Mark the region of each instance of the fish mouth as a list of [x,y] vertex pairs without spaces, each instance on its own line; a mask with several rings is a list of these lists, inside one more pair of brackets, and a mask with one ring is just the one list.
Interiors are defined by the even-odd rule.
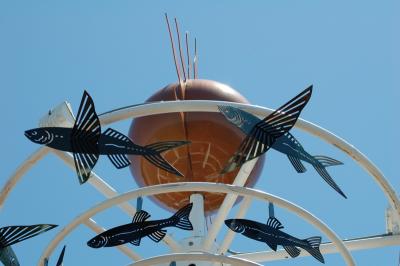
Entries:
[[234,219],[227,219],[229,220],[225,220],[225,224],[233,231],[237,233],[241,233],[244,232],[245,228],[245,226],[244,226],[239,222]]

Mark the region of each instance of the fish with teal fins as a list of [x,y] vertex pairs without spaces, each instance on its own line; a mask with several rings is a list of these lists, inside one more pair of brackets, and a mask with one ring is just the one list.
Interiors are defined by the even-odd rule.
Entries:
[[47,224],[38,224],[36,225],[31,225],[25,226],[21,225],[17,226],[8,226],[0,228],[0,261],[5,265],[14,266],[18,266],[20,265],[18,261],[17,257],[11,247],[13,245],[20,242],[43,233],[57,227],[57,225]]
[[241,143],[238,149],[233,156],[229,159],[227,164],[220,173],[222,174],[230,172],[241,166],[246,162],[260,156],[266,152],[272,147],[276,140],[289,131],[295,124],[302,110],[310,99],[312,92],[312,86],[309,87],[272,113],[265,118],[255,123],[253,121],[249,121],[240,116],[232,115],[229,108],[226,106],[218,106],[220,111],[229,121],[237,126],[246,133],[246,137]]
[[146,221],[150,216],[147,212],[143,210],[136,212],[131,223],[112,228],[98,235],[87,242],[88,246],[93,248],[110,247],[116,246],[128,243],[139,246],[142,238],[148,236],[152,241],[159,242],[164,238],[167,232],[164,228],[169,227],[176,227],[185,230],[193,230],[189,217],[192,207],[192,202],[179,210],[171,217],[166,219],[150,221]]
[[281,245],[292,258],[297,257],[301,252],[299,248],[304,249],[316,259],[322,263],[324,263],[324,259],[319,249],[322,237],[316,236],[304,239],[300,239],[292,236],[280,230],[284,228],[284,227],[279,220],[274,217],[270,217],[266,224],[260,223],[255,221],[244,219],[231,219],[225,220],[225,224],[233,231],[254,240],[266,243],[272,250],[276,251],[278,245]]
[[[330,157],[319,155],[312,156],[307,152],[296,138],[291,133],[287,132],[280,137],[276,139],[271,148],[280,152],[286,155],[293,166],[298,173],[303,173],[307,170],[303,164],[302,161],[309,163],[313,166],[321,177],[336,191],[345,198],[347,198],[343,192],[328,173],[325,167],[340,165],[344,164],[343,163]],[[252,128],[263,120],[260,119],[252,114],[238,108],[231,106],[218,106],[220,112],[224,115],[227,120],[239,128],[241,131],[247,135],[251,134]]]
[[143,146],[137,145],[129,138],[123,134],[113,129],[109,128],[102,133],[99,118],[96,113],[94,103],[90,95],[85,90],[84,92],[73,128],[59,127],[45,127],[37,128],[25,131],[25,136],[33,142],[66,152],[72,152],[78,177],[81,184],[85,183],[90,177],[91,171],[97,162],[100,155],[107,155],[114,166],[119,169],[129,166],[130,162],[126,155],[140,155],[156,166],[166,171],[179,176],[183,176],[177,169],[166,161],[160,154],[168,150],[190,143],[189,141],[171,141],[159,142]]

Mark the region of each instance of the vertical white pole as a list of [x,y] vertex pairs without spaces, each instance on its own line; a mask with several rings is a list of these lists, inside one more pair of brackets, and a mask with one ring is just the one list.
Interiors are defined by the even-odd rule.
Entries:
[[190,196],[190,200],[193,204],[193,205],[189,218],[193,226],[193,236],[196,237],[204,237],[205,233],[205,225],[204,204],[204,198],[202,194],[193,194]]

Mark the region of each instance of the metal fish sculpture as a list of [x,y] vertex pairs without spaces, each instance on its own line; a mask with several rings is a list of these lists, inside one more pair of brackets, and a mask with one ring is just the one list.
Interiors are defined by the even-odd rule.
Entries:
[[128,154],[144,156],[148,161],[160,168],[176,175],[182,176],[182,174],[165,160],[159,153],[190,143],[187,141],[173,141],[159,142],[144,146],[140,146],[133,143],[131,139],[114,129],[108,128],[105,132],[101,133],[101,128],[100,121],[96,113],[93,100],[85,90],[84,92],[73,128],[57,127],[47,127],[37,128],[25,131],[25,136],[33,142],[39,144],[45,145],[52,148],[73,153],[74,161],[79,181],[82,184],[86,182],[90,176],[91,171],[97,162],[99,155],[107,155],[110,160],[116,168],[120,169],[129,166],[130,162],[126,155]]
[[98,235],[87,242],[88,246],[93,248],[110,247],[130,243],[138,247],[142,238],[148,236],[152,241],[158,242],[162,240],[166,234],[167,230],[162,229],[168,227],[176,227],[185,230],[194,230],[189,219],[189,215],[192,208],[192,202],[176,212],[173,216],[167,219],[150,221],[145,221],[151,216],[145,211],[141,210],[134,215],[132,223],[119,226],[108,230]]
[[38,235],[54,228],[58,225],[46,224],[36,224],[38,225],[20,226],[9,226],[0,228],[0,261],[5,265],[14,266],[18,266],[20,265],[16,256],[11,247],[11,246],[17,243]]
[[250,220],[244,219],[231,219],[225,220],[225,223],[233,232],[240,233],[245,236],[254,240],[266,243],[272,250],[276,251],[278,245],[281,245],[292,258],[297,257],[300,253],[300,248],[304,249],[320,262],[324,264],[324,259],[319,249],[321,241],[321,237],[316,236],[305,239],[299,239],[281,231],[285,227],[274,217],[270,217],[266,224],[264,224]]
[[240,117],[236,117],[240,120],[233,122],[238,126],[246,133],[246,137],[241,143],[236,153],[229,159],[228,163],[220,173],[223,174],[232,171],[246,162],[255,158],[265,153],[273,145],[276,140],[290,130],[295,124],[300,113],[311,97],[312,91],[312,86],[310,86],[288,102],[262,120],[254,124]]
[[[321,177],[336,191],[345,198],[347,198],[346,196],[332,178],[325,168],[330,166],[341,165],[344,163],[329,157],[318,155],[314,156],[310,155],[293,135],[287,132],[280,137],[276,139],[271,148],[287,155],[290,162],[298,173],[303,173],[307,171],[301,160],[310,163],[316,170]],[[218,106],[220,112],[224,115],[227,120],[242,130],[246,135],[250,134],[253,127],[262,121],[262,120],[252,114],[235,107],[229,106]]]

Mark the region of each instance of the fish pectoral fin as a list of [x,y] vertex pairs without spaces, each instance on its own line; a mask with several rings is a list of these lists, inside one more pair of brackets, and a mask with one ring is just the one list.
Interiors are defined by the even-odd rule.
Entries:
[[266,242],[266,243],[272,250],[277,251],[277,244],[275,243]]
[[21,225],[13,226],[9,226],[0,228],[0,249],[10,246],[27,239],[38,235],[43,233],[56,227],[58,225],[46,224],[37,224],[35,225],[31,225],[25,226]]
[[142,210],[137,212],[136,212],[133,218],[132,223],[136,223],[143,222],[150,217],[150,213],[149,215],[146,211]]
[[167,231],[165,230],[159,230],[147,236],[152,240],[153,240],[153,241],[158,243],[160,241],[165,237]]
[[289,155],[287,156],[289,160],[295,169],[298,173],[302,173],[306,172],[307,169],[305,167],[302,162],[298,158],[294,156]]
[[129,242],[132,244],[136,246],[139,246],[141,241],[141,238],[136,238],[138,239],[135,239]]
[[276,218],[274,217],[270,217],[267,222],[267,225],[275,229],[280,230],[278,229],[283,229],[284,227],[280,221]]
[[283,246],[287,253],[293,258],[299,256],[300,252],[301,252],[300,249],[296,248],[298,247],[292,246]]
[[107,155],[111,162],[117,169],[121,169],[126,167],[130,165],[131,163],[125,154],[113,154],[111,155]]

